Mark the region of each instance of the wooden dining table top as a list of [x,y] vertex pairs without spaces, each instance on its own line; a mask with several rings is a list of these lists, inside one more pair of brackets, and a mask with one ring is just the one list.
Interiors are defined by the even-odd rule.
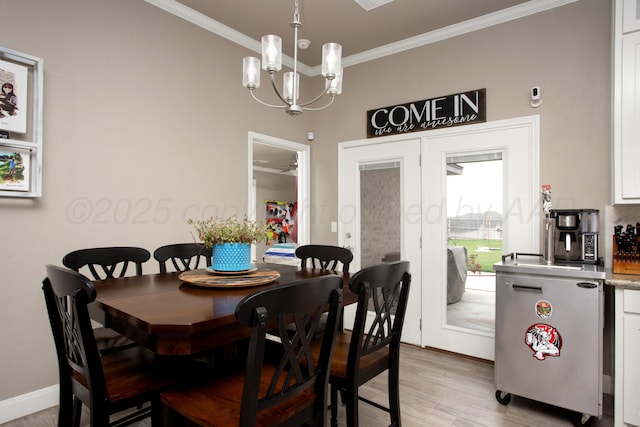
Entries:
[[[212,288],[186,283],[179,278],[180,272],[152,274],[96,281],[97,298],[90,306],[90,314],[93,319],[161,355],[194,355],[249,337],[250,329],[240,324],[235,317],[236,306],[242,298],[260,289],[290,283],[298,280],[330,274],[318,269],[303,269],[293,266],[274,264],[257,264],[258,271],[276,271],[281,275],[273,282],[257,286]],[[343,278],[343,301],[345,305],[357,302],[357,296],[348,289],[349,274],[338,272]]]

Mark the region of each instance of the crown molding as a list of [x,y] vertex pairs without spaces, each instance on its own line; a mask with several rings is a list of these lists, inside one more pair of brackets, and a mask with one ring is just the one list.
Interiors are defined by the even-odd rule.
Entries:
[[[194,10],[175,0],[145,0],[146,2],[155,6],[169,13],[229,40],[261,55],[261,41],[258,41],[201,13]],[[314,75],[311,67],[298,61],[298,70],[301,74],[309,76]],[[294,65],[293,57],[283,54],[282,59],[283,64],[292,69]],[[319,70],[317,74],[321,74]]]
[[[569,4],[579,0],[530,0],[528,2],[429,32],[342,58],[342,64],[345,68],[351,66],[378,59],[401,52],[493,26]],[[192,23],[257,53],[261,53],[261,42],[253,39],[238,31],[233,29],[174,0],[144,0],[149,3],[187,21]],[[321,74],[321,65],[311,67],[299,61],[297,70],[302,74],[312,77]],[[293,69],[293,58],[283,54],[283,64]]]
[[[402,40],[349,56],[342,59],[343,67],[352,66],[430,44],[479,30],[545,11],[572,3],[579,0],[532,0],[528,2],[475,18]],[[313,72],[319,72],[320,67],[313,67]]]

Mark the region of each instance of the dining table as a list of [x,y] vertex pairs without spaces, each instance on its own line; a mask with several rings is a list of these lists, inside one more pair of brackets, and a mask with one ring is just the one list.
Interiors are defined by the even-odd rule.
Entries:
[[[247,277],[240,275],[225,275],[221,278],[214,276],[215,272],[206,269],[178,272],[160,273],[109,279],[94,282],[97,289],[97,297],[89,308],[91,318],[162,356],[180,356],[197,355],[238,341],[249,336],[251,329],[239,323],[235,316],[236,306],[244,297],[267,287],[277,286],[328,274],[339,274],[343,279],[343,305],[357,303],[357,295],[348,289],[349,273],[327,271],[279,264],[257,263],[253,276],[265,276],[276,279],[266,282],[246,282]],[[191,280],[201,276],[205,281]]]

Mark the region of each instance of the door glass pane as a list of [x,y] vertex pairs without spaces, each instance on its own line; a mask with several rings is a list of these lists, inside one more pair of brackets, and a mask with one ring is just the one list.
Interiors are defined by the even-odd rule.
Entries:
[[447,217],[447,280],[445,284],[447,299],[447,325],[490,333],[495,331],[495,274],[493,270],[493,264],[501,260],[502,248],[503,204],[503,167],[502,156],[500,152],[455,155],[447,157],[446,195]]
[[[361,267],[363,268],[379,264],[383,262],[393,262],[401,259],[401,203],[400,162],[386,162],[385,163],[365,164],[360,164],[361,244]],[[369,310],[375,310],[371,299],[369,305]],[[390,311],[395,314],[395,307]]]
[[361,242],[361,268],[367,267],[385,262],[400,261],[401,214],[400,162],[385,162],[387,163],[360,164]]

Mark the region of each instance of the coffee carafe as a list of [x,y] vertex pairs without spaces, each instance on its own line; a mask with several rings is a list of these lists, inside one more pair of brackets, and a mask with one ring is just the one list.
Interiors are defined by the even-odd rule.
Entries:
[[551,215],[555,220],[556,231],[555,235],[556,239],[554,247],[554,256],[556,261],[582,261],[582,243],[580,233],[580,210],[572,209],[570,210],[551,210]]

